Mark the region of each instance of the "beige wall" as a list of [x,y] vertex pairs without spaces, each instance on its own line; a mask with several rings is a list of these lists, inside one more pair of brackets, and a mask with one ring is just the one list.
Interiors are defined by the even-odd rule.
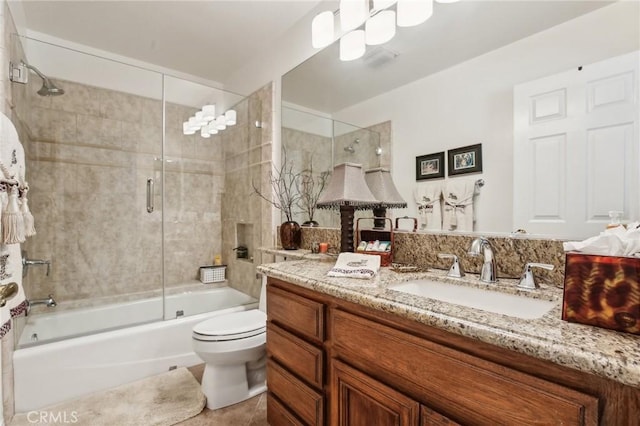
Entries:
[[[247,100],[238,106],[238,116],[247,116],[249,125],[240,127],[242,131],[235,134],[229,134],[224,140],[225,178],[225,190],[222,211],[223,261],[228,265],[227,276],[231,286],[255,297],[259,297],[261,280],[256,276],[255,266],[268,261],[271,257],[260,253],[257,248],[274,245],[270,204],[253,193],[252,182],[261,187],[263,193],[270,193],[267,178],[272,162],[273,96],[273,86],[269,84],[249,96]],[[234,248],[241,244],[249,248],[249,259],[237,259]],[[256,122],[260,123],[260,127],[256,127]]]
[[[39,233],[24,245],[31,258],[52,259],[52,271],[48,278],[37,267],[30,270],[25,290],[29,298],[38,298],[52,293],[60,303],[83,299],[127,295],[160,289],[162,285],[162,211],[165,217],[165,285],[170,287],[197,283],[198,267],[212,263],[214,254],[221,251],[221,230],[220,207],[224,184],[223,161],[221,153],[222,140],[230,131],[205,140],[198,135],[186,136],[182,134],[182,122],[195,112],[194,108],[169,104],[166,109],[165,196],[162,200],[162,101],[64,81],[55,82],[67,92],[59,97],[43,98],[35,94],[41,82],[31,78],[25,101],[18,106],[19,119],[27,131],[25,146],[30,187],[30,205]],[[146,212],[146,182],[149,177],[155,180],[155,212]]]

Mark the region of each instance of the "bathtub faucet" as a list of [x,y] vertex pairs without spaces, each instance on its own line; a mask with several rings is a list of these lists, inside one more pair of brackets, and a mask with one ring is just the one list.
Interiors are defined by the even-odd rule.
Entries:
[[43,299],[26,300],[27,304],[27,305],[26,315],[28,315],[32,306],[37,305],[45,305],[48,307],[53,307],[57,306],[57,303],[53,297],[53,295],[49,294],[47,298]]

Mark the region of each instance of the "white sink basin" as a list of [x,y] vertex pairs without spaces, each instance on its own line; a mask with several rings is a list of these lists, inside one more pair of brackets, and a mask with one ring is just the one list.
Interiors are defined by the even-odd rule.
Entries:
[[436,300],[504,315],[527,319],[536,319],[542,317],[555,306],[555,302],[538,299],[477,288],[445,283],[429,280],[413,280],[390,286],[388,289]]

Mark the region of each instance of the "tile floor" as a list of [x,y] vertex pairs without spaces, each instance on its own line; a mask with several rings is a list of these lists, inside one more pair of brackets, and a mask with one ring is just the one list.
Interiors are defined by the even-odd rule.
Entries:
[[[268,426],[266,418],[266,392],[255,397],[237,404],[214,411],[205,408],[201,413],[194,417],[179,423],[176,425],[184,426]],[[196,379],[201,380],[204,364],[189,368]]]

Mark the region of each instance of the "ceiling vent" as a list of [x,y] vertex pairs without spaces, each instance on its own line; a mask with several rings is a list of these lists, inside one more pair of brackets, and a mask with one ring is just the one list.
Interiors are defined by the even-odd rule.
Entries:
[[382,46],[378,46],[374,48],[367,51],[363,57],[363,61],[368,67],[373,68],[379,68],[387,64],[395,59],[399,54],[388,49]]

